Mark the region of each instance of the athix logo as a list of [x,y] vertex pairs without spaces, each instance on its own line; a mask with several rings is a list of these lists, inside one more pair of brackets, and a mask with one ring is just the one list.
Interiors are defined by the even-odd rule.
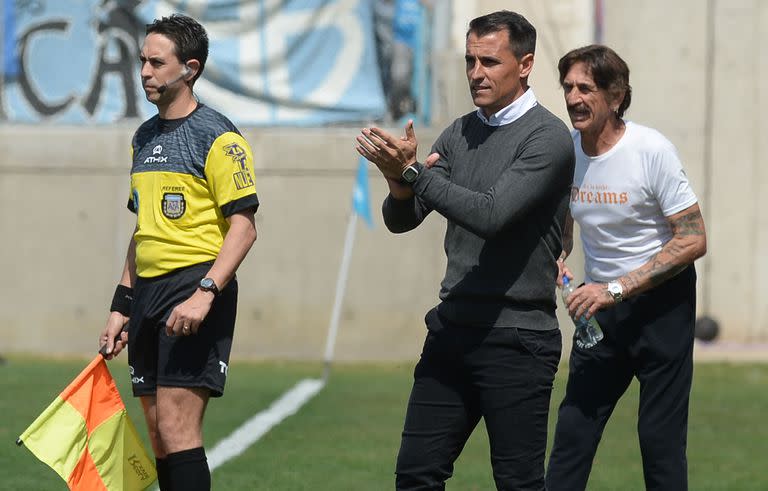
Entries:
[[163,147],[160,145],[156,145],[152,150],[152,156],[148,156],[144,161],[144,164],[151,163],[166,163],[169,157],[165,156],[162,156]]
[[221,373],[225,374],[225,378],[228,374],[228,366],[225,362],[221,361],[219,361],[219,362],[221,369]]
[[140,383],[144,383],[144,377],[136,377],[134,368],[131,366],[129,366],[129,372],[131,376],[131,382],[135,384]]

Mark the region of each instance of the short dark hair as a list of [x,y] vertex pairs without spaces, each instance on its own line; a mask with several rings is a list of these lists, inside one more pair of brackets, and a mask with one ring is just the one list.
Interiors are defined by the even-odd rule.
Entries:
[[536,37],[536,29],[521,15],[515,12],[506,10],[502,10],[482,16],[476,18],[471,21],[466,35],[467,37],[472,33],[480,37],[493,33],[501,31],[507,31],[510,43],[510,49],[517,59],[521,59],[525,55],[535,53]]
[[200,23],[190,17],[180,14],[173,15],[154,20],[153,24],[148,24],[146,28],[146,34],[155,33],[164,35],[172,41],[175,47],[175,54],[184,65],[191,59],[197,59],[200,63],[200,68],[193,78],[193,82],[202,74],[209,53],[209,39],[206,31]]
[[559,80],[561,85],[572,66],[579,62],[584,63],[598,88],[605,90],[615,97],[619,97],[623,91],[624,96],[616,113],[620,119],[631,104],[631,87],[629,83],[629,68],[625,61],[613,50],[607,46],[594,44],[572,50],[564,55],[558,62]]

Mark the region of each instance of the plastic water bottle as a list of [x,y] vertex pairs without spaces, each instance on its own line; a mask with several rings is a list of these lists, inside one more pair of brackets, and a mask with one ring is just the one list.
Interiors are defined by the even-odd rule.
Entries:
[[[578,319],[572,318],[575,325],[575,341],[578,347],[587,349],[595,346],[599,341],[603,339],[603,332],[599,324],[594,316],[587,320],[583,314]],[[563,275],[563,281],[562,296],[564,303],[569,295],[576,289],[567,277]]]

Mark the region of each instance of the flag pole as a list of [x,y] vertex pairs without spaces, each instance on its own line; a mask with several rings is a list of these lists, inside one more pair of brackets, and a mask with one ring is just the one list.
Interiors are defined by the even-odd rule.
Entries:
[[330,373],[330,369],[333,358],[342,304],[347,281],[349,268],[355,237],[356,232],[357,212],[351,211],[346,233],[342,259],[337,279],[334,303],[330,320],[326,345],[324,360],[324,365],[323,380],[327,381]]

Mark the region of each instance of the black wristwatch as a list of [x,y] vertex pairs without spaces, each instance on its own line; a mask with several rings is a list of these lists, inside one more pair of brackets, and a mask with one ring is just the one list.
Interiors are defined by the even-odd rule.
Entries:
[[213,279],[206,277],[201,280],[198,287],[200,290],[205,291],[212,292],[215,296],[219,296],[220,292],[218,287]]
[[401,175],[403,181],[408,184],[413,184],[422,170],[424,165],[416,162],[415,162],[404,169]]

